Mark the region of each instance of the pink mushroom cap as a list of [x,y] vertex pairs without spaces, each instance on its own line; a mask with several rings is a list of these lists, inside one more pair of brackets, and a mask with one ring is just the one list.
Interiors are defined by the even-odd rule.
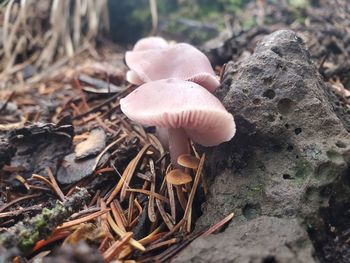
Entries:
[[143,38],[136,42],[134,46],[133,51],[139,51],[153,49],[165,48],[166,47],[169,45],[167,41],[164,39],[160,37],[145,37],[147,38]]
[[[133,51],[143,51],[153,49],[157,50],[158,49],[165,48],[169,45],[167,41],[164,39],[160,37],[145,37],[147,38],[143,38],[136,42],[134,46]],[[131,83],[136,85],[140,85],[145,82],[143,81],[142,81],[136,72],[132,70],[129,70],[126,75],[126,80]]]
[[176,79],[164,79],[156,81],[145,83],[120,101],[121,110],[132,120],[141,124],[174,129],[183,128],[190,139],[195,142],[204,146],[213,146],[229,140],[234,136],[236,129],[233,117],[224,107],[218,99],[207,90],[193,82]]
[[140,78],[136,72],[132,70],[128,70],[130,71],[127,71],[126,76],[126,80],[130,83],[134,84],[135,85],[140,85],[144,83]]
[[209,90],[210,92],[214,92],[220,83],[212,68],[212,67],[207,57],[200,51],[196,48],[186,43],[181,43],[174,45],[170,45],[167,47],[159,49],[151,49],[136,51],[127,51],[125,57],[127,66],[144,82],[148,82],[162,79],[175,78],[194,82]]

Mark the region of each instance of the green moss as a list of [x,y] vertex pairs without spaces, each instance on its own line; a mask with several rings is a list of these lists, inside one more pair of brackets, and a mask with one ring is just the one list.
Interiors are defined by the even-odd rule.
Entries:
[[254,186],[249,189],[253,191],[256,192],[262,192],[263,190],[263,185],[261,184],[256,185],[258,186]]
[[63,203],[58,201],[57,202],[54,208],[50,209],[44,208],[41,213],[30,219],[19,223],[14,226],[6,232],[2,233],[0,236],[0,244],[5,248],[9,248],[18,247],[22,254],[26,255],[30,253],[32,248],[38,240],[47,238],[57,226],[61,224],[73,213],[79,210],[89,199],[89,195],[86,189],[81,189],[74,194],[66,199]]
[[327,156],[331,162],[332,162],[339,165],[345,164],[345,161],[343,155],[338,152],[334,151],[327,151]]
[[311,163],[302,157],[299,157],[299,159],[294,169],[296,171],[295,173],[295,177],[294,177],[297,181],[302,182],[306,179],[310,177],[313,173],[313,169]]
[[257,183],[253,185],[252,185],[246,189],[240,192],[246,193],[244,197],[247,202],[253,202],[259,199],[257,196],[263,196],[264,194],[264,185],[261,183]]

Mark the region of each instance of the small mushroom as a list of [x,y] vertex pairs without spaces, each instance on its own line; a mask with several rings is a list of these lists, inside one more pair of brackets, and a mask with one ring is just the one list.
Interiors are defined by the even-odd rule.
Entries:
[[174,169],[167,173],[166,176],[166,181],[174,185],[183,185],[191,182],[192,181],[192,177],[187,173],[186,173],[179,169]]
[[[148,82],[162,79],[175,78],[194,82],[209,90],[210,92],[214,92],[220,83],[212,68],[212,67],[207,57],[200,51],[191,45],[184,43],[178,43],[180,44],[170,45],[162,48],[152,49],[141,49],[126,52],[125,60],[130,70],[134,72],[140,82]],[[129,78],[132,82],[134,79]]]
[[[143,38],[136,42],[134,46],[133,51],[141,51],[153,49],[157,49],[164,48],[168,46],[168,42],[164,39],[160,37],[145,37],[147,38]],[[126,80],[131,83],[137,85],[141,85],[143,82],[139,77],[137,73],[132,70],[129,70],[126,75]]]
[[169,149],[173,166],[178,167],[177,161],[178,157],[182,154],[190,153],[188,137],[193,141],[204,146],[213,146],[229,140],[235,135],[235,125],[233,117],[224,107],[218,99],[207,90],[193,82],[176,79],[164,79],[145,83],[120,101],[121,110],[132,120],[144,125],[151,125],[168,129],[169,137]]
[[183,154],[178,157],[177,162],[178,164],[186,168],[195,169],[197,169],[200,161],[199,159],[191,154]]

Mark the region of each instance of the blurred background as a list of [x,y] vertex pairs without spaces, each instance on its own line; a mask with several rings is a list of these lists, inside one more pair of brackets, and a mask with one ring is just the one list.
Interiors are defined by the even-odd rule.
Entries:
[[221,65],[230,60],[238,60],[253,52],[256,42],[270,32],[283,28],[289,28],[301,35],[310,48],[313,58],[321,63],[327,54],[327,59],[334,60],[332,56],[342,53],[345,62],[348,58],[348,43],[342,39],[347,39],[349,34],[349,0],[226,0],[70,0],[2,0],[0,12],[0,89],[11,75],[19,73],[24,80],[30,78],[46,69],[55,62],[65,62],[76,55],[88,50],[97,50],[102,47],[120,47],[113,51],[123,53],[126,49],[130,49],[135,42],[142,37],[153,35],[159,35],[171,40],[188,42],[197,46],[207,54],[213,65]]
[[[302,10],[312,5],[316,6],[320,5],[320,1],[294,0],[221,0],[214,1],[210,0],[168,0],[160,1],[138,0],[132,0],[130,1],[109,1],[111,35],[114,40],[126,43],[135,41],[139,38],[153,32],[157,31],[160,35],[180,41],[186,41],[198,45],[216,36],[221,32],[225,30],[231,31],[233,26],[238,26],[243,29],[247,29],[264,24],[272,24],[277,22],[272,19],[264,20],[264,7],[269,6],[279,8],[284,8],[289,7],[291,14],[288,14],[289,24],[296,20],[303,20],[305,17]],[[152,6],[152,2],[156,5],[157,15],[157,27],[155,31],[152,25],[152,16],[155,12]]]

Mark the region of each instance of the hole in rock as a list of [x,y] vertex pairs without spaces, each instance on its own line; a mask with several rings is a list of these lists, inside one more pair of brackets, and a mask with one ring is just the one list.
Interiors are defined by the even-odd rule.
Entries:
[[294,148],[292,145],[288,145],[287,147],[287,151],[291,152]]
[[291,175],[289,174],[283,174],[283,179],[288,180],[293,179]]
[[267,256],[267,257],[263,259],[262,263],[277,263],[277,262],[274,256]]
[[278,56],[282,57],[282,55],[281,48],[277,46],[273,46],[271,49],[271,51],[272,51],[278,55]]
[[294,131],[296,135],[300,134],[302,131],[302,129],[300,128],[296,128]]
[[261,208],[259,204],[253,204],[249,203],[245,205],[242,210],[243,216],[247,219],[253,219],[258,217],[261,213]]
[[276,95],[274,90],[270,89],[266,90],[263,94],[263,97],[265,97],[269,99],[273,99],[275,96]]
[[293,110],[295,103],[291,100],[287,98],[284,98],[280,100],[277,105],[278,110],[281,114],[285,115],[289,114]]
[[261,100],[259,99],[254,99],[253,102],[253,104],[258,105],[260,104]]
[[334,144],[339,148],[346,148],[346,144],[345,143],[341,141],[338,141]]

